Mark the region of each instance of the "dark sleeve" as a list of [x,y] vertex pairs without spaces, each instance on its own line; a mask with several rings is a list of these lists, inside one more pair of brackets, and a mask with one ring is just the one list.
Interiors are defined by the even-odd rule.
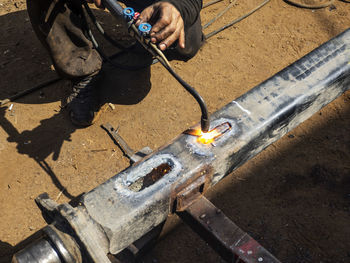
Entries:
[[178,9],[184,21],[185,27],[191,26],[197,19],[199,15],[202,8],[202,0],[162,0],[162,1],[171,3],[172,4]]

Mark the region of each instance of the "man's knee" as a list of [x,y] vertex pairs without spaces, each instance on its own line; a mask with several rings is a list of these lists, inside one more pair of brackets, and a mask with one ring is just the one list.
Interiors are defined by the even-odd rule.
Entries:
[[92,45],[91,41],[83,33],[83,23],[79,15],[80,6],[77,1],[67,2],[63,0],[56,1],[50,0],[27,0],[27,7],[29,16],[34,30],[38,37],[49,52],[50,55],[57,72],[65,78],[78,78],[96,73],[100,70],[102,63],[102,59]]

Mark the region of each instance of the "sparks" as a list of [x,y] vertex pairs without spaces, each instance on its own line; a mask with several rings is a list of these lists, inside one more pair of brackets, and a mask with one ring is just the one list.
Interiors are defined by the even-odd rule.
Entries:
[[216,127],[210,131],[206,133],[203,132],[199,129],[191,133],[191,135],[198,136],[197,141],[203,144],[209,144],[213,142],[219,137],[226,132],[231,129],[231,125],[227,122]]
[[212,143],[215,139],[221,135],[221,133],[216,130],[218,129],[214,129],[206,133],[204,133],[201,131],[200,130],[201,135],[199,135],[197,141],[203,144],[208,144]]

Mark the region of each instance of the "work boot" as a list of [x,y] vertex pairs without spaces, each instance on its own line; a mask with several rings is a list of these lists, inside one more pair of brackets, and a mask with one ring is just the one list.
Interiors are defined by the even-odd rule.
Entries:
[[67,102],[70,117],[73,124],[78,126],[85,127],[92,125],[97,119],[99,115],[99,112],[101,107],[98,96],[96,85],[100,76],[98,74],[93,76],[88,76],[84,78],[77,81],[72,81],[72,94],[68,97]]

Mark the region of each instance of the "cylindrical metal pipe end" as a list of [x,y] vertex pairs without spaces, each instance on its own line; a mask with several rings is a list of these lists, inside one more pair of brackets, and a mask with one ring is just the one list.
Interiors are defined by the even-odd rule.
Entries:
[[43,263],[41,262],[50,263],[63,263],[60,259],[58,254],[50,243],[46,238],[42,238],[18,252],[13,256],[12,263]]
[[42,236],[31,243],[23,249],[18,252],[13,256],[12,263],[82,263],[82,256],[78,246],[75,240],[65,231],[63,232],[54,225],[49,225],[42,229],[43,236]]

